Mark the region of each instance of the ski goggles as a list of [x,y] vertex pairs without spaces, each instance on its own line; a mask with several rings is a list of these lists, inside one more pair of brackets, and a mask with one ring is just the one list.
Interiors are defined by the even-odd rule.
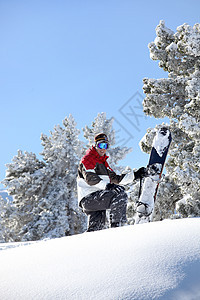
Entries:
[[97,142],[97,147],[100,149],[108,149],[108,143],[102,142],[98,143]]

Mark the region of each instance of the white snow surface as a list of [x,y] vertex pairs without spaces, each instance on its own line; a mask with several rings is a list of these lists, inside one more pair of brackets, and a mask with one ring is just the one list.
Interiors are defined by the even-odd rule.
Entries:
[[0,244],[0,286],[0,300],[52,299],[87,300],[105,299],[109,300],[158,299],[194,300],[200,299],[200,218],[188,218],[190,219],[167,220],[159,222],[121,227],[67,237],[43,241],[27,243]]
[[168,148],[169,142],[169,134],[170,134],[169,130],[168,130],[166,135],[161,134],[159,131],[157,132],[155,138],[154,136],[153,145],[151,145],[155,148],[159,156],[162,157],[163,154],[166,148],[167,146]]

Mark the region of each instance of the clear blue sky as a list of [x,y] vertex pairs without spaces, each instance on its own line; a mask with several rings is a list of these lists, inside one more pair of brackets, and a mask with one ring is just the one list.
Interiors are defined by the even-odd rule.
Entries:
[[0,130],[1,145],[0,150],[0,181],[5,177],[5,164],[11,162],[13,156],[17,154],[17,150],[33,152],[38,156],[42,149],[40,141],[41,132],[48,135],[56,124],[62,124],[62,120],[71,113],[74,117],[79,129],[91,124],[98,112],[106,112],[108,118],[112,117],[116,119],[114,126],[119,127],[121,137],[127,134],[126,143],[127,147],[133,147],[133,151],[122,164],[139,167],[147,163],[147,156],[140,151],[138,143],[145,133],[147,128],[154,126],[162,121],[149,118],[145,119],[141,109],[141,103],[144,96],[142,89],[142,81],[143,77],[159,78],[168,76],[158,66],[158,62],[151,61],[149,56],[148,43],[155,39],[155,29],[160,20],[165,20],[166,26],[175,31],[178,26],[187,23],[192,26],[199,21],[200,2],[196,0],[184,1],[170,1],[92,0],[85,1],[49,0],[0,0],[0,103],[1,107]]

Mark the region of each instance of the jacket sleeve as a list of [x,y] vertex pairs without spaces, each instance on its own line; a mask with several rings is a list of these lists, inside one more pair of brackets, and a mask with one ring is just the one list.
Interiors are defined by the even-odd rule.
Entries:
[[126,174],[117,175],[113,170],[111,172],[109,169],[109,175],[111,183],[119,184],[121,185],[125,185],[131,183],[134,179],[134,172],[132,171]]
[[91,186],[95,186],[100,189],[105,189],[106,185],[108,182],[108,180],[103,180],[102,175],[101,177],[96,173],[94,169],[86,169],[83,163],[81,163],[79,167],[79,177],[84,179],[87,184]]

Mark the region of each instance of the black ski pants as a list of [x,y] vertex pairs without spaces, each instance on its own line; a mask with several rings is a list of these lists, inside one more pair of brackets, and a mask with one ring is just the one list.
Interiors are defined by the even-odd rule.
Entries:
[[94,231],[103,229],[105,224],[106,218],[106,210],[110,208],[110,219],[111,227],[113,223],[117,223],[122,226],[126,221],[126,210],[128,197],[125,191],[121,191],[120,193],[117,193],[113,190],[101,190],[92,193],[88,195],[81,200],[81,206],[83,210],[88,216],[88,227],[87,231]]

